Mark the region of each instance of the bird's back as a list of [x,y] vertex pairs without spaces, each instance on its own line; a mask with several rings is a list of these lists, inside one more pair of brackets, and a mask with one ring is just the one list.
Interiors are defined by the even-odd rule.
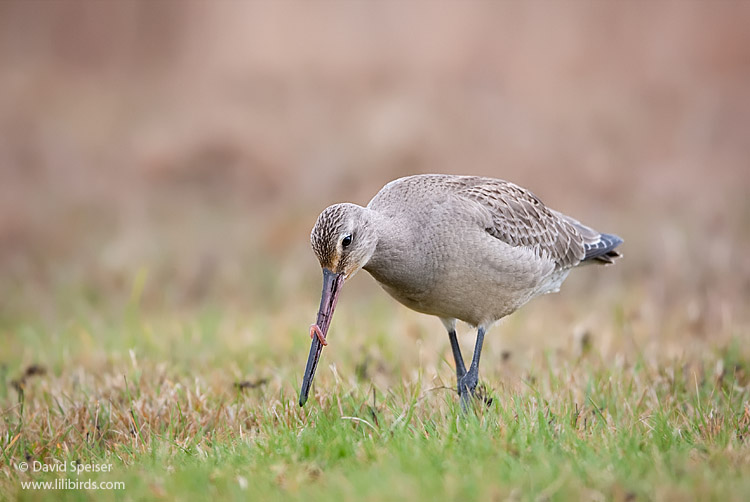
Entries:
[[[557,290],[571,268],[585,261],[611,263],[618,255],[614,248],[622,242],[618,237],[600,233],[563,214],[548,208],[531,192],[512,183],[485,177],[441,175],[416,175],[389,182],[370,202],[367,206],[390,222],[380,254],[373,257],[373,263],[367,268],[392,296],[413,309],[443,317],[454,317],[475,324],[493,321],[510,313],[535,296]],[[415,281],[420,287],[411,288]]]

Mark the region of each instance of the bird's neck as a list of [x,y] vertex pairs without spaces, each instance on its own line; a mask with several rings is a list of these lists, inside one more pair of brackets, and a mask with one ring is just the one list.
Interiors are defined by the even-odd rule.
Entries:
[[413,228],[413,222],[395,217],[385,216],[375,211],[370,211],[370,223],[377,237],[377,244],[371,257],[363,268],[369,272],[377,281],[386,286],[409,289],[413,286],[420,288],[426,271],[427,265],[424,254],[420,252],[415,240],[419,232]]

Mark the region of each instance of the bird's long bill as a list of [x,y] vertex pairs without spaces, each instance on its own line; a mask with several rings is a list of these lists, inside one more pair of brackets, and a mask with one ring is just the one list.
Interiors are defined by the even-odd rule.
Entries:
[[[322,335],[325,338],[327,334],[331,320],[337,301],[341,286],[344,281],[344,275],[335,273],[325,267],[323,270],[323,284],[319,309],[317,316],[316,324]],[[303,406],[307,400],[316,369],[323,346],[317,336],[313,336],[310,350],[306,366],[299,398],[299,405]]]

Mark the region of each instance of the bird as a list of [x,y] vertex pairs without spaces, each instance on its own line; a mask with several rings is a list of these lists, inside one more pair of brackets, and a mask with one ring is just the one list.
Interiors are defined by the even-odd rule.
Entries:
[[[467,406],[478,384],[479,363],[486,332],[497,321],[507,316],[535,297],[557,291],[572,269],[585,264],[611,265],[622,256],[616,249],[624,241],[616,235],[599,232],[562,213],[548,207],[532,192],[513,183],[489,177],[431,174],[419,174],[400,178],[386,184],[365,207],[348,202],[330,205],[319,215],[311,233],[311,245],[323,271],[323,284],[316,322],[310,327],[311,345],[299,397],[299,406],[305,406],[342,286],[364,268],[391,297],[412,310],[440,318],[447,331],[455,364],[458,393],[462,406]],[[467,370],[456,336],[456,324],[459,319],[478,329],[473,356]]]

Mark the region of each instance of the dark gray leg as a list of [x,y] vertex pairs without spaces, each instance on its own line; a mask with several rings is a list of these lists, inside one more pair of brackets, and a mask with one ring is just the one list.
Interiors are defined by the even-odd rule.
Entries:
[[465,365],[460,349],[457,339],[456,333],[455,329],[450,329],[448,333],[455,363],[457,378],[457,383],[463,378],[466,373]]
[[469,369],[464,376],[459,379],[458,384],[458,389],[462,404],[465,408],[470,396],[473,395],[475,389],[478,383],[478,369],[483,343],[485,332],[485,328],[481,326],[478,329],[476,342],[473,355],[473,358]]

